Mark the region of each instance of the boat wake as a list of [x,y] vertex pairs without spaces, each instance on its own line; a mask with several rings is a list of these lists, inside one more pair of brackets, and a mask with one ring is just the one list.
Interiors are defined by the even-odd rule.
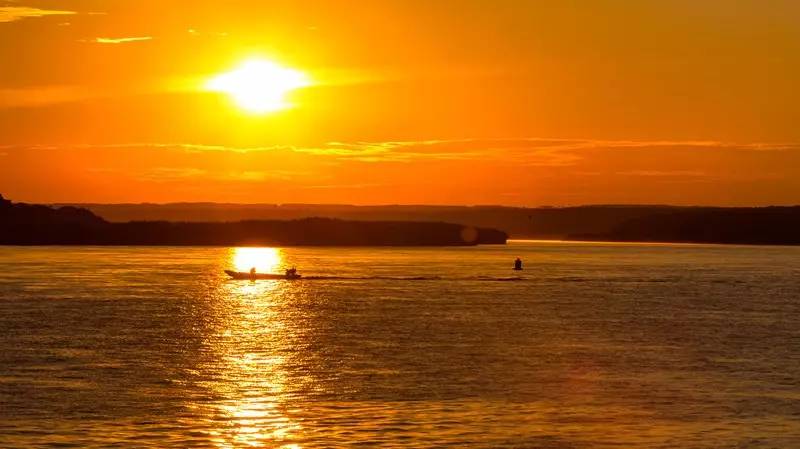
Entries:
[[381,275],[369,276],[329,276],[321,275],[313,276],[303,276],[303,280],[375,280],[398,281],[424,281],[451,280],[470,281],[468,280],[479,281],[521,281],[527,279],[519,276],[507,277],[477,276],[457,277],[433,276],[385,276]]

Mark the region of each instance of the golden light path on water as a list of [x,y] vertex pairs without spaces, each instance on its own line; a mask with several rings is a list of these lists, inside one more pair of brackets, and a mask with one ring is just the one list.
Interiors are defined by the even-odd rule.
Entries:
[[[220,363],[217,381],[208,382],[215,396],[221,398],[209,412],[215,416],[219,427],[211,433],[212,440],[218,448],[256,447],[277,447],[287,449],[300,449],[299,445],[292,442],[302,427],[283,411],[290,405],[291,398],[287,397],[285,359],[274,350],[285,346],[287,324],[279,313],[281,302],[285,300],[286,286],[278,281],[261,281],[257,282],[223,282],[219,287],[219,299],[225,303],[220,327],[216,335],[211,338],[212,350]],[[283,264],[281,249],[247,247],[230,249],[228,265],[245,272],[254,266],[259,272],[273,272]]]

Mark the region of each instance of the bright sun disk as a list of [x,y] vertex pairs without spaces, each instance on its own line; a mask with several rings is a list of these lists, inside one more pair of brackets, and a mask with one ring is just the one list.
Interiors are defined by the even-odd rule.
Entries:
[[307,77],[300,71],[281,66],[273,62],[259,59],[252,59],[244,62],[235,69],[217,76],[208,81],[206,88],[211,91],[226,93],[243,109],[256,113],[263,113],[276,111],[290,106],[285,98],[288,93],[295,89],[308,86],[310,83]]

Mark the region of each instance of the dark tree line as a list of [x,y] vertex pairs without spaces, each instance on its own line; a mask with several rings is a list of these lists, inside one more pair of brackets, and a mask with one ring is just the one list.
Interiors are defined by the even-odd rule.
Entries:
[[232,222],[192,222],[136,221],[121,223],[111,223],[85,209],[67,206],[57,208],[19,203],[14,204],[0,197],[0,244],[33,245],[204,245],[238,246],[247,245],[391,246],[454,246],[484,244],[505,244],[507,236],[504,232],[492,229],[466,227],[461,225],[436,222],[375,221],[349,221],[327,218],[307,218],[295,220],[252,220]]

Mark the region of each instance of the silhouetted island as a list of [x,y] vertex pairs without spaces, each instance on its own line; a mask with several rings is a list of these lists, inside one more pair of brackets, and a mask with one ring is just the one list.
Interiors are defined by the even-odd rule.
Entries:
[[71,206],[55,207],[11,202],[0,196],[0,244],[9,245],[151,245],[290,246],[308,245],[323,246],[459,246],[483,244],[506,244],[507,234],[494,229],[478,228],[447,223],[386,221],[349,221],[327,218],[308,218],[296,220],[252,220],[233,222],[192,222],[136,221],[117,223],[108,222],[86,209]]
[[351,205],[178,203],[165,204],[87,204],[81,205],[111,222],[137,220],[200,221],[209,222],[231,220],[286,220],[312,216],[347,220],[441,222],[458,223],[468,226],[501,229],[514,238],[621,241],[774,244],[800,244],[800,207],[703,207],[656,205],[600,205],[565,207],[449,206],[409,205],[356,206]]

